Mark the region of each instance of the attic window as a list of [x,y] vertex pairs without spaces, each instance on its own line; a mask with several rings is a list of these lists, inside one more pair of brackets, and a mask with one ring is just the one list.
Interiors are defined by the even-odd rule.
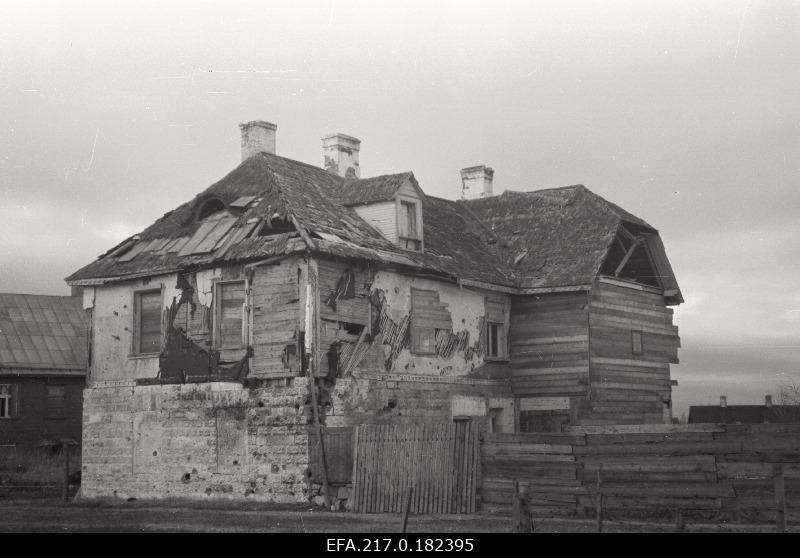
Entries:
[[269,219],[265,219],[263,224],[258,231],[257,236],[268,236],[293,232],[297,231],[296,230],[295,226],[289,218],[284,218],[274,215]]
[[220,211],[224,210],[226,207],[223,201],[217,198],[211,198],[202,203],[197,214],[197,220],[201,221]]
[[399,228],[399,243],[402,248],[418,251],[422,249],[421,233],[419,225],[418,204],[410,201],[400,201]]

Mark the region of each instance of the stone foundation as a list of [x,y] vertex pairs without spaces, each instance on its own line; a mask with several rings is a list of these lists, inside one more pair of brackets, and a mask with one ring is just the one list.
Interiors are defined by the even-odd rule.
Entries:
[[307,502],[308,492],[304,476],[308,465],[308,377],[265,381],[259,388],[248,388],[238,384],[221,382],[197,384],[138,386],[119,382],[94,385],[84,391],[84,417],[81,497],[164,498],[168,497],[251,499],[274,502]]

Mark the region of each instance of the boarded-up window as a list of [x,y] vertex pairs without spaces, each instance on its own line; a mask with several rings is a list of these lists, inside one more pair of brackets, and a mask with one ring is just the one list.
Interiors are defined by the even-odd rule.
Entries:
[[411,288],[412,319],[411,324],[411,349],[413,354],[428,355],[436,354],[436,342],[437,330],[452,331],[452,320],[446,304],[439,301],[439,296],[436,291]]
[[399,234],[401,247],[413,250],[421,250],[421,237],[418,225],[417,210],[417,204],[412,202],[401,201],[400,207]]
[[637,355],[642,355],[643,353],[642,336],[642,332],[638,331],[631,331],[632,347],[632,354]]
[[46,385],[46,399],[45,403],[46,413],[46,418],[53,419],[61,419],[66,417],[66,389],[64,385]]
[[162,335],[161,324],[161,294],[160,290],[138,292],[135,294],[134,329],[134,342],[133,353],[138,354],[152,354],[160,352]]
[[0,384],[0,419],[13,418],[16,416],[16,409],[18,405],[17,388],[17,384]]
[[233,282],[221,282],[217,284],[216,324],[217,346],[224,348],[241,348],[244,344],[243,323],[244,325],[245,284],[243,280]]

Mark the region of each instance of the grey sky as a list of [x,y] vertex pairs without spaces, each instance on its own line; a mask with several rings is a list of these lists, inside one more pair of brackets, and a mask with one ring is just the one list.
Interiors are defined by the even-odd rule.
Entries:
[[0,291],[66,293],[62,278],[226,174],[239,162],[239,122],[260,118],[278,123],[278,154],[321,165],[321,135],[337,130],[362,138],[362,176],[412,169],[427,193],[454,198],[462,167],[485,163],[495,168],[495,189],[527,190],[580,183],[638,215],[660,230],[687,301],[676,312],[683,342],[675,406],[714,400],[729,387],[731,403],[759,400],[787,377],[800,381],[800,25],[800,2],[777,1],[479,2],[360,2],[321,0],[316,2],[3,2],[0,35]]

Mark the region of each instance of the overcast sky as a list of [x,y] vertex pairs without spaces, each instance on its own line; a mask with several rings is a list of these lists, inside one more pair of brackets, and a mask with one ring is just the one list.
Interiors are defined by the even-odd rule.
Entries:
[[279,155],[321,165],[321,136],[340,131],[360,138],[362,176],[412,170],[426,193],[455,198],[461,167],[485,163],[495,168],[495,192],[582,184],[648,221],[660,231],[687,302],[675,311],[682,338],[681,364],[673,367],[676,413],[691,403],[712,403],[726,393],[730,403],[759,402],[788,379],[800,378],[800,2],[775,0],[565,2],[361,1],[49,2],[3,2],[0,35],[0,291],[66,294],[63,278],[223,176],[240,162],[238,122],[261,118],[277,123]]

